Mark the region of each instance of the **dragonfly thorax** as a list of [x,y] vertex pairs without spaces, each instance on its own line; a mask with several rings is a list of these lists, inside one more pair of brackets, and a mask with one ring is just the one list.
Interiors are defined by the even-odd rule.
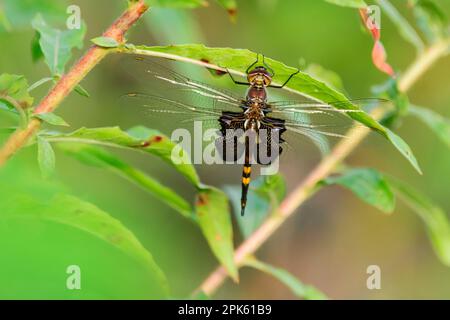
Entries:
[[257,66],[252,70],[248,72],[247,79],[249,83],[252,87],[260,87],[260,88],[269,86],[272,80],[272,74],[263,66]]
[[256,103],[265,104],[267,101],[267,92],[265,88],[266,87],[256,87],[252,86],[248,89],[246,97],[246,101],[248,105],[251,104]]

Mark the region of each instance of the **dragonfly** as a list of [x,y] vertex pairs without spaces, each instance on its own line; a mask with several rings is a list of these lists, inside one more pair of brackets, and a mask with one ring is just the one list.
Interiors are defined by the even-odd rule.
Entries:
[[[349,102],[362,106],[379,104],[387,101],[376,98],[337,101],[326,103],[305,97],[301,100],[269,101],[268,94],[268,88],[281,89],[293,78],[298,74],[299,70],[292,73],[279,85],[272,83],[275,73],[258,54],[256,61],[247,68],[245,81],[238,80],[226,69],[232,81],[237,85],[248,86],[244,97],[220,88],[215,87],[192,79],[143,57],[134,57],[136,61],[145,63],[144,73],[168,86],[170,90],[164,91],[165,95],[134,92],[126,94],[123,98],[126,106],[133,105],[145,108],[150,115],[162,115],[170,119],[175,116],[190,121],[202,121],[218,129],[219,133],[217,146],[222,146],[222,156],[228,160],[224,142],[231,142],[235,162],[238,145],[244,149],[243,168],[241,178],[241,216],[244,216],[252,170],[252,163],[270,165],[282,152],[286,134],[308,138],[321,148],[325,148],[325,137],[346,137],[336,130],[338,126],[320,121],[312,121],[311,117],[330,117],[334,118],[342,116],[349,119],[348,114],[363,111],[358,109],[345,109]],[[260,155],[263,151],[270,156],[263,163]],[[257,138],[252,140],[257,147],[252,149],[250,140],[252,136]],[[238,135],[232,134],[238,131],[242,132]],[[251,149],[256,150],[251,155]]]

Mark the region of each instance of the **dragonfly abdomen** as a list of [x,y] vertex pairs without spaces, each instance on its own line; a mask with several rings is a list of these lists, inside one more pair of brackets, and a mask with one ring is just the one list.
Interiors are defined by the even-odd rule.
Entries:
[[242,183],[241,204],[241,216],[243,216],[245,212],[245,206],[246,208],[248,189],[250,184],[251,176],[251,164],[249,163],[245,163],[243,168],[242,177]]

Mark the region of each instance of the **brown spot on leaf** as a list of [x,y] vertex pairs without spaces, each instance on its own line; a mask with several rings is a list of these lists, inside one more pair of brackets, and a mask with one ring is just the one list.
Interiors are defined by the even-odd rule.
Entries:
[[150,141],[152,143],[157,143],[162,141],[163,137],[158,135],[157,135],[153,137],[152,138]]
[[162,141],[163,139],[163,137],[159,135],[157,135],[148,140],[141,142],[140,147],[144,147],[144,148],[149,146],[155,143],[158,143]]
[[220,234],[216,234],[215,238],[217,242],[218,241],[221,241],[222,240],[222,236]]
[[208,203],[208,199],[206,195],[204,194],[199,194],[198,198],[197,196],[196,206],[203,206],[207,204]]
[[228,73],[226,71],[218,70],[214,70],[216,75],[218,76],[222,76]]
[[[207,68],[210,73],[215,76],[221,76],[227,73],[226,71],[220,70],[209,68]],[[209,65],[210,61],[208,59],[204,58],[201,59],[199,60],[205,63],[208,63]]]
[[228,14],[232,17],[235,17],[237,14],[237,9],[235,8],[230,8],[227,10]]
[[237,19],[237,9],[235,8],[230,8],[228,9],[227,10],[228,14],[230,18],[231,22],[235,23]]

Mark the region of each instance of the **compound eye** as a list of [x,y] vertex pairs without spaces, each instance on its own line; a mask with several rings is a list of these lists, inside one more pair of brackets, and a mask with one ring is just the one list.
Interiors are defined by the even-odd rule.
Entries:
[[253,73],[249,74],[248,73],[247,79],[250,84],[253,84],[255,82],[256,74],[251,74]]

